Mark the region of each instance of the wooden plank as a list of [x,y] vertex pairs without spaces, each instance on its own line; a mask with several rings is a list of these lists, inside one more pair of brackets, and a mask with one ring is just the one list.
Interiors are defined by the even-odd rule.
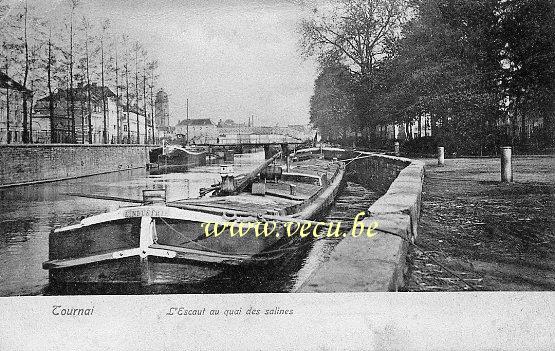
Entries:
[[154,244],[149,247],[158,249],[171,250],[177,252],[176,258],[192,259],[202,261],[208,262],[219,263],[226,261],[232,261],[236,263],[242,262],[251,258],[251,255],[237,255],[223,254],[214,252],[198,250],[183,247],[179,247],[164,245]]
[[51,269],[49,272],[50,282],[54,284],[58,282],[69,283],[136,283],[140,282],[141,273],[138,256],[134,256],[121,259],[104,261],[60,269]]
[[71,258],[75,258],[134,248],[139,246],[140,218],[129,218],[110,222],[106,222],[74,229],[70,231],[52,232],[49,237],[49,260],[55,260]]

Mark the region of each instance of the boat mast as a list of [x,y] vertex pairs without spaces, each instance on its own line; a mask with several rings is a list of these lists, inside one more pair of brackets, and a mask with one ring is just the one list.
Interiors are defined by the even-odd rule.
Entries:
[[189,141],[189,123],[188,106],[188,99],[186,99],[186,121],[187,119],[186,126],[186,145],[188,145]]

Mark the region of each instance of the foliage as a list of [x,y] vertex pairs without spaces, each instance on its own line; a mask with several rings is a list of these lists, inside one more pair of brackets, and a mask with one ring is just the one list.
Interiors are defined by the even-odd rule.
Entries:
[[[409,3],[370,0],[356,1],[349,5],[342,2],[335,14],[324,16],[317,10],[312,20],[303,22],[301,34],[304,54],[317,56],[321,62],[335,56],[354,72],[351,83],[356,114],[351,127],[369,134],[379,125],[397,123],[414,123],[422,115],[431,116],[432,134],[437,143],[448,144],[453,151],[474,153],[493,150],[498,143],[514,141],[517,136],[517,115],[522,124],[530,114],[543,117],[545,134],[544,144],[553,143],[554,81],[554,31],[553,4],[548,0],[415,0]],[[506,129],[501,128],[507,119],[510,125],[509,139],[505,139]],[[377,41],[360,39],[360,33],[368,33]],[[525,130],[521,128],[523,141]],[[311,114],[317,116],[317,110]]]
[[351,88],[352,81],[351,74],[346,66],[337,63],[332,61],[323,68],[315,82],[314,94],[311,99],[310,104],[310,117],[311,123],[321,131],[322,137],[326,140],[334,140],[346,137],[350,130],[354,116],[354,103]]

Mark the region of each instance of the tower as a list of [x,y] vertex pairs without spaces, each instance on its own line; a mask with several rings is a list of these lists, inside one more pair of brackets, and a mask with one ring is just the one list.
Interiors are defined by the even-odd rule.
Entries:
[[166,92],[161,88],[156,95],[155,104],[155,123],[158,128],[164,129],[170,126],[169,117],[169,109],[168,96]]

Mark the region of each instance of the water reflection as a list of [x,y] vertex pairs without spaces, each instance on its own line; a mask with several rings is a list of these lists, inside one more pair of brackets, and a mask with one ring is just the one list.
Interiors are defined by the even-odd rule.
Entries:
[[[48,272],[42,269],[42,263],[48,258],[48,234],[54,228],[73,224],[81,218],[117,209],[130,203],[77,197],[66,195],[72,193],[95,194],[136,199],[142,198],[142,189],[167,188],[168,200],[173,200],[198,196],[199,189],[210,185],[219,180],[219,165],[213,164],[188,170],[183,173],[171,173],[151,174],[144,169],[130,170],[63,181],[3,189],[0,189],[0,296],[41,294],[48,283]],[[263,153],[237,155],[234,166],[238,172],[245,172],[252,169],[264,159]]]

